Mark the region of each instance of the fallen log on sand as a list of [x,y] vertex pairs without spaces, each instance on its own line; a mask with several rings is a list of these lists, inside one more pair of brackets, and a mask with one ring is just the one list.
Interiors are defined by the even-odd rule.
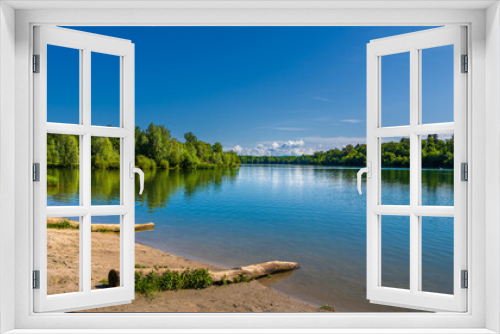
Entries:
[[[77,221],[64,218],[47,218],[47,228],[72,229],[79,229],[79,222]],[[120,232],[120,224],[91,224],[91,232]],[[135,225],[135,232],[148,231],[154,230],[154,223],[150,222],[152,223],[138,224]]]
[[[116,224],[91,224],[91,231],[94,232],[120,232],[120,225]],[[150,223],[140,224],[136,224],[135,227],[135,232],[147,231],[151,231],[154,230],[154,223]]]
[[[238,269],[234,269],[215,272],[208,271],[214,283],[217,283],[225,281],[230,282],[234,282],[235,278],[244,275],[249,279],[255,278],[254,279],[273,274],[293,270],[300,268],[297,262],[293,262],[272,261],[264,263],[245,266]],[[190,269],[151,268],[135,268],[135,273],[139,272],[144,274],[148,274],[152,271],[160,276],[168,272],[184,272]],[[111,269],[108,275],[109,286],[114,287],[119,286],[119,279],[120,275],[119,270]]]

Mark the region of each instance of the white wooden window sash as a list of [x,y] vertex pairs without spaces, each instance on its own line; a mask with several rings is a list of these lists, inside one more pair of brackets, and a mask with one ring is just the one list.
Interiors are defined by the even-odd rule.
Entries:
[[[130,41],[60,28],[40,26],[34,29],[34,54],[40,55],[39,73],[34,74],[34,162],[40,164],[40,181],[34,183],[34,270],[40,270],[40,289],[34,289],[34,312],[58,311],[62,312],[130,302],[134,297],[134,192],[135,184],[129,173],[130,162],[134,162],[134,137],[135,133],[134,106],[134,45]],[[80,50],[80,124],[47,123],[47,44]],[[73,217],[80,216],[80,250],[79,291],[47,296],[47,217]],[[47,207],[47,176],[46,143],[47,133],[59,134],[78,135],[80,139],[80,165],[79,206]],[[121,286],[116,288],[96,290],[91,289],[91,216],[120,215],[120,248]],[[120,127],[116,128],[91,125],[91,52],[97,52],[120,57]],[[120,138],[120,205],[91,205],[91,136]]]
[[[467,183],[461,181],[460,165],[467,162],[467,75],[461,72],[461,55],[467,53],[466,42],[466,27],[455,26],[439,28],[371,41],[367,47],[367,161],[371,166],[371,177],[367,179],[367,298],[374,303],[424,310],[465,312],[467,308],[467,290],[461,287],[461,270],[467,270]],[[421,111],[421,50],[447,45],[454,45],[454,123],[422,124]],[[454,217],[454,295],[449,295],[422,291],[421,216]],[[430,134],[447,134],[454,133],[454,206],[423,206],[421,200],[421,137]],[[385,287],[381,284],[381,215],[410,216],[410,290]],[[382,127],[381,118],[381,56],[409,52],[410,56],[410,126]],[[410,205],[381,205],[381,143],[383,137],[410,137]]]

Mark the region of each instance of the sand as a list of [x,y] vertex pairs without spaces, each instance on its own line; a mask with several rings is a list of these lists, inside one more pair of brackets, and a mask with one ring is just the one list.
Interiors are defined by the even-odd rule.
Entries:
[[[287,277],[292,273],[285,273],[245,283],[232,284],[225,286],[212,286],[206,289],[169,291],[155,293],[152,300],[136,293],[135,299],[129,304],[93,309],[85,312],[319,312],[318,308],[297,300],[278,292],[270,287],[274,283]],[[53,294],[78,291],[79,269],[79,230],[67,230],[47,229],[48,294]],[[91,281],[93,289],[106,288],[106,281],[109,270],[119,268],[119,233],[109,233],[91,232],[92,256]],[[167,266],[171,268],[207,268],[211,270],[220,270],[227,269],[167,253],[141,244],[135,244],[135,263],[145,267],[158,266]]]

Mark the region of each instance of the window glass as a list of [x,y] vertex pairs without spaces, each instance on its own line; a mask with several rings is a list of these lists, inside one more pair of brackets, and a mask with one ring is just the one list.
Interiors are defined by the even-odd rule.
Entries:
[[92,95],[91,104],[92,112],[91,121],[92,125],[120,127],[120,90],[121,86],[120,79],[120,57],[112,55],[102,54],[103,53],[92,52],[91,59],[92,63],[91,78],[92,82],[91,91]]
[[408,51],[403,53],[381,56],[381,119],[383,127],[410,125],[410,55]]
[[452,44],[447,46],[443,46],[421,50],[421,78],[422,94],[421,98],[422,106],[422,124],[450,122],[454,122],[454,70],[454,48]]
[[79,124],[80,120],[80,50],[52,45],[47,45],[47,121],[50,122],[62,123]]
[[79,283],[80,273],[80,233],[79,229],[80,221],[80,217],[70,217],[66,218],[54,217],[47,217],[47,294],[50,295],[67,293],[80,291]]
[[390,287],[404,289],[409,289],[410,285],[410,217],[406,216],[381,216],[381,240],[382,264],[381,262],[382,276],[381,285],[385,287]]

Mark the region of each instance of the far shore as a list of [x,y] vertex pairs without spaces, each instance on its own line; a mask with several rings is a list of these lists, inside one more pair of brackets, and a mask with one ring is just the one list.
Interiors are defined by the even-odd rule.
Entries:
[[[94,309],[83,312],[317,312],[322,310],[274,290],[269,286],[289,276],[293,272],[288,272],[248,282],[218,286],[212,286],[206,289],[169,291],[155,293],[151,299],[136,293],[134,300],[129,304]],[[78,291],[79,267],[79,231],[72,229],[47,229],[48,294],[54,294]],[[107,288],[107,280],[109,269],[119,269],[119,256],[120,246],[118,233],[91,232],[92,263],[91,276],[92,289]],[[135,264],[146,267],[154,266],[183,269],[191,269],[204,268],[215,271],[230,269],[167,253],[142,244],[135,243]]]

